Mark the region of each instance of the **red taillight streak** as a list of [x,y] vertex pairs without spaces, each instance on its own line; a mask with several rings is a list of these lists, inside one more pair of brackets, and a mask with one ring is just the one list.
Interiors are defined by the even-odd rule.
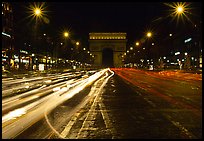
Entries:
[[125,70],[123,70],[111,69],[122,78],[129,82],[130,83],[138,87],[146,90],[153,94],[154,94],[162,98],[172,104],[174,104],[180,107],[184,108],[189,109],[194,112],[194,114],[198,115],[196,116],[200,116],[203,114],[200,111],[190,105],[184,103],[180,101],[174,99],[164,94],[162,94],[155,90],[148,87],[146,87],[146,85],[139,83],[135,81],[134,80],[133,75],[132,75],[126,71],[125,73]]

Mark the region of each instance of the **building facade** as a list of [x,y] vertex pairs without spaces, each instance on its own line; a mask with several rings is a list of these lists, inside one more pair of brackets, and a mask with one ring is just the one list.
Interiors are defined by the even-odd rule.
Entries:
[[11,70],[9,69],[14,68],[14,60],[13,56],[14,48],[13,44],[14,40],[13,31],[13,12],[11,4],[7,2],[2,2],[2,69],[4,69]]

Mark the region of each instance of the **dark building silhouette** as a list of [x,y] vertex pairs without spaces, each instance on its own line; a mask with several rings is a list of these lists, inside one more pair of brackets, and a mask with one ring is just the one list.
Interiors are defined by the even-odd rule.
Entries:
[[14,61],[13,56],[14,48],[13,43],[14,39],[13,32],[13,13],[11,4],[7,2],[2,2],[2,69],[6,69],[10,70],[13,66],[14,68]]

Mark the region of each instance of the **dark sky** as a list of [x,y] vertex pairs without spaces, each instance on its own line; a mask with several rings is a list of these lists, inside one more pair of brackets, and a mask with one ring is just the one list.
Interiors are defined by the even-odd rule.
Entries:
[[[156,28],[155,30],[160,27],[160,23],[164,26],[169,26],[169,28],[175,24],[168,19],[160,21],[153,22],[151,21],[155,20],[160,17],[164,17],[168,15],[170,7],[161,2],[147,2],[143,3],[133,2],[108,2],[104,3],[100,2],[67,2],[45,2],[46,9],[45,7],[46,14],[49,19],[49,24],[43,24],[42,27],[45,26],[49,27],[49,32],[57,33],[64,29],[68,29],[73,37],[71,38],[80,39],[84,42],[88,42],[88,33],[93,32],[126,32],[128,36],[128,44],[132,43],[134,40],[142,38],[147,30],[152,28]],[[18,21],[22,21],[22,24],[28,22],[29,19],[25,19],[28,15],[26,7],[33,3],[23,3],[17,2],[13,3],[14,7],[14,20]],[[199,3],[193,6],[198,6],[201,4]]]
[[145,30],[145,28],[151,20],[159,16],[162,11],[162,3],[125,3],[120,2],[116,3],[50,3],[50,10],[53,11],[51,19],[55,25],[59,27],[63,26],[69,28],[74,33],[78,35],[87,36],[89,32],[127,32],[130,38],[134,36],[140,36],[139,33],[143,30]]

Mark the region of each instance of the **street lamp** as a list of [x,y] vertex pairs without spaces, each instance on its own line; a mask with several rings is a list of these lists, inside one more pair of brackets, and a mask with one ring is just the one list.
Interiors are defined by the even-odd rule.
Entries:
[[176,8],[177,15],[178,14],[182,14],[184,10],[184,7],[182,5],[178,5]]
[[[146,52],[146,58],[147,60],[150,56],[150,49],[151,48],[147,47]],[[148,31],[146,34],[147,38],[151,38],[152,36],[152,32]],[[148,45],[148,40],[147,43]]]
[[31,16],[33,20],[35,17],[36,21],[39,17],[40,20],[42,17],[45,17],[45,8],[44,4],[46,3],[40,3],[42,4],[38,3],[38,4],[35,3],[31,5],[30,4],[28,8],[31,14],[30,16]]
[[77,47],[79,44],[79,42],[76,42]]
[[151,32],[147,32],[146,36],[149,38],[153,35],[152,34]]
[[[29,4],[28,10],[29,8],[29,13],[30,13],[29,17],[32,17],[32,20],[35,20],[34,30],[33,34],[34,34],[33,42],[34,42],[33,52],[35,53],[39,52],[37,51],[38,49],[38,43],[39,45],[37,38],[38,34],[37,31],[38,33],[37,27],[40,21],[43,20],[45,21],[45,19],[48,20],[45,16],[46,16],[45,11],[46,13],[45,8],[45,3],[34,3],[30,5]],[[34,63],[32,60],[32,65],[34,65],[36,63],[36,67],[38,63],[37,62]],[[36,60],[36,56],[33,56],[35,59]],[[33,68],[32,66],[31,69]]]
[[40,16],[42,12],[40,8],[36,8],[34,9],[34,13],[36,16]]
[[182,2],[174,2],[171,4],[167,3],[165,4],[173,9],[170,9],[171,12],[170,15],[171,16],[173,17],[173,21],[176,17],[177,19],[177,23],[179,20],[180,17],[183,21],[184,23],[184,17],[189,21],[190,21],[189,16],[188,18],[187,14],[191,13],[187,11],[192,8],[189,7],[190,3]]
[[136,46],[139,46],[139,42],[136,42]]
[[69,33],[68,32],[64,32],[64,36],[65,38],[69,37]]
[[80,53],[79,47],[80,43],[78,41],[74,44],[76,44],[76,53],[75,51],[76,55],[75,53],[76,57],[77,58],[80,60],[80,56],[81,58]]

